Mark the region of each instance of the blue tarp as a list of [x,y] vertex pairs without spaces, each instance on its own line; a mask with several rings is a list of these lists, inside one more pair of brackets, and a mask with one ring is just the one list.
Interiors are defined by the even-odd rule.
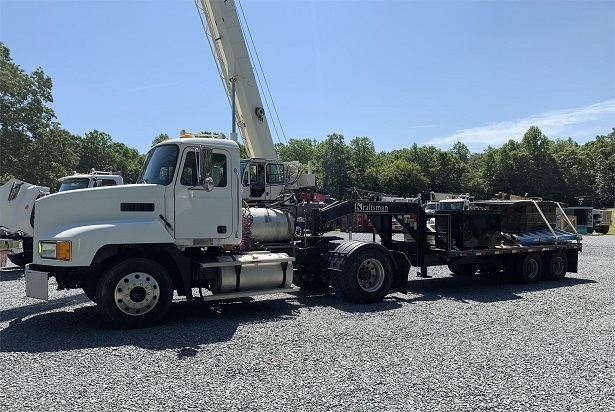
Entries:
[[548,244],[553,243],[556,241],[560,242],[565,241],[574,241],[581,240],[581,235],[564,231],[560,229],[554,228],[553,231],[557,237],[554,236],[551,230],[547,229],[518,233],[514,235],[518,240],[520,244],[525,246],[530,245]]

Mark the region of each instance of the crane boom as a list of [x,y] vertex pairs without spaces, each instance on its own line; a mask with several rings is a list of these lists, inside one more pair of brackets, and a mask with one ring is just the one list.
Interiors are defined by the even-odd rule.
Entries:
[[[234,0],[219,1],[198,0],[202,6],[198,10],[205,18],[206,23],[205,27],[208,39],[213,50],[223,83],[228,97],[235,100],[235,121],[240,130],[245,146],[250,157],[269,159],[277,159],[275,148],[263,106],[244,36],[241,27]],[[234,82],[236,93],[232,92]]]
[[236,140],[235,126],[239,127],[243,142],[250,158],[241,161],[242,198],[249,202],[270,201],[276,199],[283,191],[315,186],[315,179],[308,164],[308,173],[303,172],[303,166],[298,162],[279,162],[263,106],[254,71],[237,11],[235,0],[194,0],[228,98],[232,108],[233,118],[231,138]]

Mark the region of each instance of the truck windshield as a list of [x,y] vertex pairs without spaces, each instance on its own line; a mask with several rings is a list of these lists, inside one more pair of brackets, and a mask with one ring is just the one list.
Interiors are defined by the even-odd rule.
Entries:
[[463,210],[464,208],[464,203],[462,202],[440,202],[439,207],[440,205],[439,210]]
[[154,148],[148,152],[143,168],[137,182],[142,183],[166,185],[170,184],[173,178],[177,163],[179,151],[177,145],[162,145]]
[[58,190],[58,192],[68,191],[71,190],[89,188],[89,178],[72,178],[66,179],[61,181]]

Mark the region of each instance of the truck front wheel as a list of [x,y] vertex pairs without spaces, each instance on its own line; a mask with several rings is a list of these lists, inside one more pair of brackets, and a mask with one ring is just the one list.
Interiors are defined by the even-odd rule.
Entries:
[[336,279],[335,283],[336,291],[340,292],[351,301],[358,303],[371,303],[381,301],[390,291],[393,281],[393,268],[390,260],[382,251],[370,249],[362,251],[357,251],[356,254],[351,254],[344,270],[340,273],[335,274]]
[[172,300],[173,292],[172,282],[166,270],[159,264],[151,260],[143,258],[134,258],[119,262],[108,268],[100,278],[97,288],[96,300],[100,312],[105,319],[113,325],[123,329],[136,328],[151,326],[162,318],[168,310]]

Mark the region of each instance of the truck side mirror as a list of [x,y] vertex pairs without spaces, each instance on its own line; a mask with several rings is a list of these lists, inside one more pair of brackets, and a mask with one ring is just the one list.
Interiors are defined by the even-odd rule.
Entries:
[[214,187],[214,183],[212,175],[213,173],[213,149],[211,148],[201,147],[199,156],[197,162],[198,162],[199,178],[199,185],[203,187],[206,192],[212,191]]

